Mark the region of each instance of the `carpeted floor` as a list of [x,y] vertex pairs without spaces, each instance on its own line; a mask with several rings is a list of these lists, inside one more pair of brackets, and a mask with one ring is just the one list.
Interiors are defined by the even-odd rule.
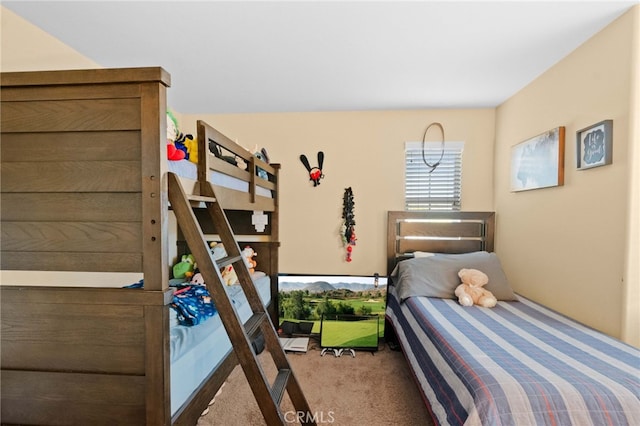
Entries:
[[[373,426],[385,426],[393,424],[412,425],[433,425],[431,419],[402,353],[390,350],[385,344],[378,352],[356,352],[355,358],[348,355],[337,357],[330,355],[321,356],[320,348],[312,341],[308,352],[304,354],[289,354],[290,363],[302,387],[318,425],[327,424],[338,426],[366,425]],[[220,425],[265,425],[264,420],[241,368],[237,366],[205,415],[198,421],[197,426]],[[286,395],[281,406],[290,425],[298,424],[292,404]],[[275,368],[269,354],[263,351],[260,357],[263,368],[270,377],[275,376]]]

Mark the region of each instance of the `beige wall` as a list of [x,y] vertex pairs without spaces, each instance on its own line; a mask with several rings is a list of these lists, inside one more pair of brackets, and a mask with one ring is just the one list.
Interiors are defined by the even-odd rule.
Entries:
[[629,174],[629,206],[627,219],[628,225],[626,248],[625,289],[623,309],[623,322],[622,339],[640,348],[640,117],[640,6],[636,6],[632,12],[633,26],[631,59],[632,63],[631,82],[630,123],[630,143],[628,160],[630,169]]
[[[620,337],[625,323],[623,312],[631,302],[624,299],[628,291],[625,285],[629,206],[630,156],[632,141],[638,141],[631,134],[630,110],[632,73],[631,52],[639,46],[632,42],[633,29],[637,24],[632,13],[627,13],[577,49],[497,109],[495,172],[495,206],[497,213],[497,249],[512,284],[517,291],[609,334]],[[510,152],[513,145],[557,126],[566,126],[565,185],[560,187],[514,193],[510,191]],[[576,131],[605,119],[613,119],[613,165],[580,171],[576,169]]]
[[[181,116],[181,126],[185,132],[193,132],[196,119],[202,119],[251,150],[256,143],[267,148],[272,161],[281,163],[281,271],[289,273],[338,274],[386,274],[386,211],[404,209],[404,141],[420,140],[428,124],[436,120],[444,125],[447,140],[465,141],[462,198],[462,207],[466,210],[491,210],[493,205],[492,192],[493,147],[495,112],[492,108],[476,110],[402,111],[217,115]],[[340,239],[343,192],[349,186],[354,194],[357,243],[351,264],[344,260],[345,252]],[[302,153],[309,158],[312,166],[317,164],[316,155],[319,150],[325,153],[324,178],[318,187],[313,187],[299,158]],[[430,131],[426,139],[439,140],[439,133]]]
[[6,8],[0,6],[0,49],[1,55],[0,70],[5,72],[66,69],[98,68],[100,66],[50,35],[22,18]]

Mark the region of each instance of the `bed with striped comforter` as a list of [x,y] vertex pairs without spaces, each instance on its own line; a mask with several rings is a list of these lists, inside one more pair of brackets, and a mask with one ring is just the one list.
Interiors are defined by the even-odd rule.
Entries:
[[391,323],[436,422],[442,425],[640,425],[640,351],[520,296],[517,301],[501,302],[494,308],[462,307],[455,300],[412,296],[400,304],[390,286],[386,317]]

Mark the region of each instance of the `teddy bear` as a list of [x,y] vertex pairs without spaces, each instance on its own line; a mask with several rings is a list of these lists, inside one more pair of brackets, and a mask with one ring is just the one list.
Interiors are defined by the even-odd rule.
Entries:
[[462,283],[456,287],[455,294],[458,298],[459,303],[463,306],[471,306],[475,304],[484,307],[490,308],[496,306],[497,300],[491,292],[482,287],[487,284],[489,280],[486,274],[476,269],[469,269],[463,268],[458,273]]

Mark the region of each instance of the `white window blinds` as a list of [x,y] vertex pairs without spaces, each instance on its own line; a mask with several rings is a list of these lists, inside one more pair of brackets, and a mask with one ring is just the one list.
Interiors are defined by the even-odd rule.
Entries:
[[[462,157],[464,142],[445,142],[443,154],[441,142],[424,142],[424,159],[423,156],[423,142],[406,142],[405,147],[405,210],[410,211],[439,210],[460,210],[461,202],[461,183]],[[431,165],[440,162],[438,166],[432,171],[432,167],[427,166],[424,160]]]

